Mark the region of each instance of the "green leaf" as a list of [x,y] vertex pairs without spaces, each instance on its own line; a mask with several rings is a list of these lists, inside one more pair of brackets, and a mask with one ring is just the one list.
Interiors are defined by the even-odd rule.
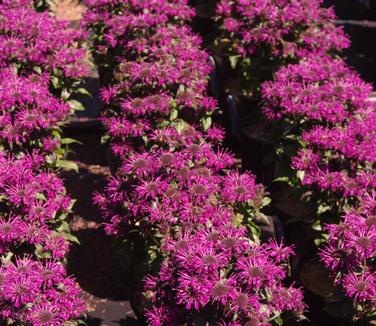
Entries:
[[303,171],[299,170],[299,172],[298,170],[296,174],[298,178],[299,179],[302,181],[303,180],[305,175],[305,171]]
[[78,173],[79,169],[77,164],[73,161],[65,160],[59,160],[56,162],[56,166],[65,170],[73,170]]
[[77,93],[88,96],[91,98],[93,97],[92,95],[86,88],[82,87],[77,89]]
[[326,212],[331,210],[331,207],[327,205],[321,204],[320,204],[317,209],[317,215],[321,215]]
[[231,64],[232,69],[235,69],[240,58],[240,55],[231,55],[233,56],[229,56],[230,66]]
[[273,182],[281,182],[286,183],[291,186],[294,186],[294,184],[290,178],[286,176],[282,177],[279,177],[273,180]]
[[170,119],[171,121],[174,120],[178,117],[178,110],[174,109],[173,108],[170,112]]
[[316,231],[317,231],[321,232],[322,230],[321,222],[318,220],[313,224],[312,224],[311,228]]
[[82,103],[76,100],[73,99],[68,101],[67,102],[74,111],[84,111],[85,109],[85,108]]
[[38,193],[35,195],[35,199],[40,200],[46,201],[47,199],[43,193]]
[[34,66],[33,69],[37,74],[41,74],[42,72],[41,67],[37,66]]
[[212,118],[209,116],[205,117],[202,120],[203,127],[205,131],[209,129],[211,127],[212,123]]
[[268,206],[271,202],[272,201],[270,197],[265,196],[264,198],[263,196],[262,203],[262,207]]
[[256,224],[256,225],[260,226],[261,225],[269,225],[270,223],[270,222],[267,216],[264,214],[260,212],[256,212],[253,219]]
[[77,237],[73,235],[70,233],[66,233],[63,235],[65,239],[71,242],[75,243],[80,244],[80,243]]
[[69,138],[62,138],[61,140],[61,144],[71,144],[73,143],[82,144],[82,143],[76,140],[77,139]]
[[105,134],[105,135],[101,137],[101,144],[107,144],[111,138],[109,134]]

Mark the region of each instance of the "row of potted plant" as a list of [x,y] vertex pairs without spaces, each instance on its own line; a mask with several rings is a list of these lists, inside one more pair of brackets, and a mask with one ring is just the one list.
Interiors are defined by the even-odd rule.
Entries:
[[101,95],[106,107],[102,118],[107,128],[107,139],[118,160],[114,166],[114,172],[104,192],[95,195],[95,201],[102,210],[105,228],[108,234],[117,236],[128,251],[136,279],[141,279],[143,295],[135,310],[146,317],[150,325],[219,323],[225,325],[233,325],[281,323],[284,318],[303,318],[305,306],[301,289],[286,286],[288,275],[288,259],[294,250],[273,240],[262,243],[259,238],[259,223],[267,219],[261,210],[270,203],[264,187],[256,183],[254,176],[248,172],[240,173],[235,166],[235,159],[221,144],[225,131],[211,123],[211,116],[216,107],[216,101],[207,94],[208,75],[212,71],[208,56],[201,48],[200,38],[192,32],[187,23],[194,13],[185,1],[124,1],[90,0],[84,23],[92,32],[93,46],[103,85]]
[[[315,234],[312,238],[321,249],[315,251],[330,271],[335,285],[344,287],[331,300],[345,305],[344,295],[348,297],[353,306],[341,316],[373,320],[375,313],[375,290],[376,272],[374,268],[375,230],[374,220],[375,208],[375,112],[375,103],[370,99],[372,87],[361,79],[338,55],[341,49],[348,47],[350,43],[341,29],[333,24],[334,10],[321,8],[322,1],[222,1],[216,4],[217,20],[220,32],[216,45],[228,59],[234,73],[241,82],[242,94],[256,102],[258,107],[249,112],[244,107],[240,114],[258,116],[257,121],[264,119],[270,121],[270,133],[278,163],[286,162],[290,169],[276,169],[275,178],[288,184],[284,191],[293,192],[303,202],[309,203],[305,206],[311,217],[308,224]],[[297,219],[302,224],[308,220]]]
[[71,29],[67,22],[58,21],[47,13],[36,12],[30,1],[3,1],[0,7],[0,88],[0,199],[1,210],[0,221],[0,319],[7,325],[76,325],[80,323],[79,319],[86,310],[86,305],[76,281],[66,273],[65,263],[71,242],[76,240],[69,231],[68,217],[74,202],[67,194],[63,182],[57,175],[57,168],[66,165],[64,158],[65,146],[73,140],[61,138],[60,126],[66,122],[76,103],[70,99],[73,91],[78,89],[79,79],[84,76],[88,68],[85,62],[84,33]]

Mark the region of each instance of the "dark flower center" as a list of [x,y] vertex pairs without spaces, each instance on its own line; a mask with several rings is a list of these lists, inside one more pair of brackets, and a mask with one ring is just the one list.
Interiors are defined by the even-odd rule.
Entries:
[[206,255],[202,257],[202,261],[206,264],[213,264],[217,263],[217,258],[215,256],[211,255]]
[[1,229],[3,233],[7,234],[11,233],[13,228],[12,227],[10,224],[5,224],[1,226]]
[[157,106],[162,104],[162,97],[157,95],[155,95],[150,97],[149,98],[149,102]]
[[174,198],[177,197],[178,190],[174,188],[170,187],[171,188],[167,189],[166,194],[166,196],[170,198]]
[[26,121],[33,122],[37,121],[38,117],[36,115],[32,114],[28,114],[25,118]]
[[198,174],[205,177],[209,177],[210,175],[210,170],[207,168],[203,168],[205,167],[197,169],[197,174]]
[[174,244],[174,248],[177,249],[186,249],[188,246],[188,244],[186,240],[180,240],[178,241]]
[[229,287],[226,285],[220,282],[219,282],[213,287],[212,292],[212,294],[215,296],[219,297],[223,296],[227,294],[229,290]]
[[38,320],[42,323],[46,323],[52,321],[54,318],[54,314],[50,311],[44,310],[42,310],[38,312]]
[[35,207],[34,210],[35,214],[41,214],[45,212],[43,211],[45,211],[43,207]]
[[178,174],[183,177],[186,177],[188,175],[189,171],[190,171],[188,167],[183,167],[178,170]]
[[348,227],[347,226],[347,225],[343,223],[339,223],[337,226],[337,230],[340,232],[342,232],[346,231]]
[[357,291],[361,292],[365,290],[366,290],[367,286],[367,283],[364,281],[359,281],[354,284],[356,285],[354,285]]
[[29,269],[25,266],[18,266],[17,269],[17,271],[22,272],[24,272],[28,270]]
[[133,163],[134,168],[139,169],[146,168],[147,166],[147,161],[143,159],[137,159],[136,161],[135,159],[134,165]]
[[206,193],[207,189],[204,185],[200,184],[199,184],[192,186],[192,190],[195,194],[199,194],[201,195]]
[[251,317],[244,325],[245,326],[259,326],[260,324],[259,320],[255,317]]
[[150,182],[147,186],[147,190],[151,192],[153,192],[157,190],[158,188],[158,184],[154,182]]
[[135,99],[132,101],[132,105],[136,108],[141,108],[143,105],[143,101],[140,99]]
[[334,91],[336,94],[340,94],[344,92],[344,88],[342,86],[338,85],[334,87]]
[[280,296],[287,300],[290,300],[291,298],[291,296],[287,289],[283,288],[279,291]]
[[370,244],[371,242],[369,238],[365,236],[363,236],[359,237],[356,241],[356,242],[359,246],[363,248],[367,248]]
[[376,226],[376,216],[374,215],[375,216],[371,216],[367,218],[366,223],[367,226]]
[[347,251],[343,249],[338,249],[333,253],[333,257],[335,258],[339,258],[340,259],[346,256],[347,255]]
[[173,156],[170,154],[163,154],[160,158],[161,163],[164,165],[170,165],[173,161]]
[[247,189],[243,186],[237,186],[235,190],[238,195],[242,195],[246,193]]
[[21,295],[28,292],[28,290],[27,286],[22,285],[18,285],[16,288],[16,292],[17,294],[21,294]]
[[231,237],[225,237],[227,238],[223,239],[223,243],[226,248],[233,248],[236,244],[236,239]]
[[218,240],[219,236],[220,235],[216,232],[213,232],[209,234],[208,233],[207,240],[211,241],[215,241]]
[[264,272],[263,272],[262,268],[261,268],[257,266],[251,266],[249,269],[249,275],[253,277],[262,277],[264,276]]
[[191,153],[195,154],[199,152],[200,152],[200,146],[196,144],[193,144],[189,146],[188,149]]
[[11,95],[15,98],[18,99],[21,97],[21,93],[19,92],[15,92]]
[[245,293],[239,293],[235,300],[236,305],[237,305],[242,308],[242,307],[246,307],[247,306],[249,302],[248,297]]

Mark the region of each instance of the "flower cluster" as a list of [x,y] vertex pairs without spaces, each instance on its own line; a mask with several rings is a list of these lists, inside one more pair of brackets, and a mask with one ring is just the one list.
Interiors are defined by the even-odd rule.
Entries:
[[84,34],[69,27],[67,22],[60,22],[46,13],[38,13],[31,8],[31,1],[4,1],[0,5],[0,188],[0,323],[30,325],[51,325],[76,324],[75,320],[85,311],[85,305],[76,282],[67,275],[63,262],[69,250],[69,242],[76,240],[69,232],[68,224],[66,220],[73,202],[67,195],[63,182],[52,170],[52,163],[57,163],[63,151],[60,147],[59,126],[65,121],[72,110],[67,100],[78,83],[77,78],[85,75],[87,66],[84,62],[85,50],[81,45]]
[[[201,315],[204,321],[222,322],[226,320],[224,306],[229,302],[236,304],[235,291],[244,291],[240,321],[253,318],[247,314],[255,313],[255,317],[267,320],[278,317],[283,311],[296,311],[300,317],[304,309],[301,290],[297,289],[282,290],[281,281],[286,275],[286,265],[275,260],[270,246],[259,245],[254,219],[266,202],[264,187],[255,183],[255,177],[248,173],[240,174],[234,167],[234,158],[225,150],[217,146],[223,138],[223,131],[217,127],[210,127],[210,114],[216,107],[215,101],[207,95],[207,78],[211,68],[208,62],[208,55],[200,49],[200,40],[183,22],[193,16],[185,1],[154,1],[125,1],[120,4],[106,1],[90,1],[85,23],[93,29],[95,50],[100,53],[100,71],[110,68],[113,77],[110,83],[105,77],[101,95],[107,106],[103,119],[107,127],[112,148],[123,160],[116,174],[111,178],[104,193],[95,195],[95,201],[102,210],[106,232],[123,237],[138,235],[147,241],[145,251],[155,261],[161,261],[159,277],[147,279],[163,282],[163,295],[160,302],[155,299],[159,294],[150,298],[154,308],[148,309],[147,316],[150,324],[160,325],[172,321],[176,322],[176,310],[182,310],[178,317],[189,321],[190,314]],[[228,239],[228,249],[220,258],[221,242],[210,244],[203,238],[185,256],[195,264],[199,264],[199,259],[187,257],[202,245],[215,256],[208,258],[202,269],[192,269],[189,263],[184,270],[186,280],[179,279],[184,260],[175,265],[174,243],[189,237],[191,242],[212,232],[215,228],[225,236],[233,234],[234,239]],[[276,273],[269,275],[269,284],[262,275],[261,266],[256,288],[251,280],[245,286],[246,270],[253,262],[253,246],[259,251],[260,257]],[[217,282],[227,282],[224,272],[231,269],[233,261],[238,265],[229,285],[229,294],[214,297],[213,314],[208,310],[211,287],[217,276]],[[188,283],[198,279],[204,280],[208,276],[212,277],[203,294],[196,298]],[[155,291],[159,285],[146,281],[147,293]],[[177,289],[166,284],[182,286],[180,300],[174,300]],[[287,259],[291,252],[290,248],[276,245]],[[268,294],[273,289],[275,303],[270,303],[261,293]],[[230,308],[233,315],[239,312],[235,306]],[[260,306],[251,308],[253,298]],[[235,242],[236,249],[232,252],[231,242]],[[255,292],[260,292],[260,297],[256,299]],[[167,273],[171,278],[162,280]],[[151,265],[149,260],[142,265]],[[244,247],[244,254],[238,251]]]
[[[329,225],[323,228],[329,234],[327,244],[321,254],[322,260],[335,276],[335,284],[343,287],[345,294],[353,300],[355,309],[355,316],[367,317],[374,313],[375,293],[368,289],[374,287],[376,275],[369,262],[374,260],[373,250],[375,233],[373,225],[367,225],[368,218],[375,214],[370,211],[365,212],[362,208],[376,186],[376,173],[375,169],[376,157],[376,104],[369,99],[373,88],[366,83],[340,59],[328,56],[324,51],[319,55],[314,51],[297,63],[280,68],[272,80],[262,84],[263,110],[267,118],[278,123],[282,127],[285,144],[297,139],[296,145],[297,151],[291,161],[292,168],[296,170],[300,184],[314,190],[312,196],[318,207],[318,214],[322,211],[331,213],[331,217],[340,221],[338,225]],[[345,217],[340,219],[345,209]]]
[[167,26],[172,21],[176,26],[191,19],[193,15],[193,11],[187,4],[188,0],[161,1],[157,0],[148,1],[126,0],[87,0],[86,3],[89,9],[84,16],[84,25],[93,31],[92,40],[95,46],[94,57],[97,63],[102,84],[112,83],[113,72],[117,67],[119,62],[127,58],[135,58],[131,56],[143,53],[148,44],[149,37],[153,36],[157,28],[163,26]]
[[48,86],[48,76],[33,74],[27,77],[18,75],[11,70],[7,69],[0,70],[0,133],[1,145],[5,148],[13,152],[21,150],[29,150],[33,148],[40,148],[46,153],[54,152],[59,146],[59,140],[53,137],[53,132],[57,129],[60,124],[66,120],[71,110],[69,105],[55,97],[50,92]]
[[70,100],[71,95],[80,90],[81,78],[87,74],[86,51],[84,44],[85,33],[81,29],[76,30],[70,27],[67,21],[59,21],[47,12],[36,12],[32,7],[31,1],[20,1],[6,1],[0,4],[0,127],[1,146],[14,153],[24,150],[28,151],[35,148],[41,149],[47,154],[59,151],[60,145],[59,125],[67,120],[69,113],[76,108],[75,101]]
[[[341,60],[335,57],[335,53],[349,46],[349,41],[341,28],[335,26],[333,20],[335,16],[332,9],[321,8],[321,0],[308,1],[270,0],[244,0],[240,1],[219,1],[216,11],[221,33],[218,43],[228,56],[233,67],[240,70],[246,94],[256,96],[261,89],[263,114],[276,125],[278,153],[286,152],[292,168],[297,171],[297,178],[289,181],[302,191],[308,189],[300,186],[309,186],[309,191],[304,195],[314,200],[319,218],[324,211],[334,220],[339,219],[345,209],[349,211],[340,224],[327,226],[329,235],[327,256],[321,255],[326,264],[334,273],[343,273],[335,284],[344,286],[345,293],[357,303],[364,302],[363,310],[369,313],[369,305],[374,304],[374,293],[368,292],[368,285],[373,286],[375,275],[367,261],[375,260],[371,253],[367,258],[361,250],[370,250],[372,240],[362,249],[356,244],[357,239],[363,236],[373,240],[375,229],[363,227],[368,213],[361,212],[366,197],[373,192],[376,186],[376,151],[375,104],[369,100],[372,88]],[[352,290],[358,277],[370,282],[360,290],[370,294],[366,299],[359,298],[360,293]],[[342,253],[347,258],[342,260]],[[276,72],[273,78],[271,72]]]
[[98,193],[95,198],[97,203],[102,209],[108,233],[113,234],[123,234],[136,226],[146,232],[152,230],[165,237],[170,235],[177,226],[187,228],[196,224],[205,225],[209,222],[213,225],[222,225],[229,222],[237,212],[246,212],[250,215],[257,210],[261,209],[263,205],[264,190],[262,186],[256,184],[254,176],[248,173],[240,174],[233,169],[233,157],[224,150],[215,150],[212,145],[203,138],[201,133],[188,126],[181,135],[173,128],[155,132],[154,137],[159,142],[147,152],[135,153],[124,160],[116,178],[111,179],[104,195]]
[[12,66],[16,68],[18,73],[26,75],[30,73],[37,72],[48,73],[51,78],[52,86],[56,89],[62,91],[63,88],[67,86],[67,80],[82,77],[87,73],[87,65],[85,61],[86,52],[82,45],[85,35],[81,30],[76,30],[69,27],[69,23],[65,21],[59,21],[55,18],[50,16],[48,12],[41,13],[35,11],[29,7],[17,6],[10,3],[0,5],[0,68]]
[[147,314],[150,325],[193,324],[207,312],[206,322],[210,324],[229,325],[254,325],[269,324],[270,320],[280,319],[281,312],[291,312],[299,318],[306,307],[302,303],[302,292],[297,288],[283,286],[282,281],[286,276],[286,261],[293,251],[288,247],[283,247],[274,241],[263,244],[250,243],[244,228],[237,228],[230,224],[225,224],[220,227],[203,228],[194,232],[186,232],[166,242],[164,248],[169,254],[169,259],[162,264],[158,276],[146,278],[146,295],[151,298],[154,306]]
[[45,160],[43,156],[37,154],[25,155],[21,158],[16,159],[2,152],[0,156],[0,203],[2,210],[0,218],[0,253],[2,260],[0,267],[0,317],[34,325],[55,325],[79,316],[85,309],[84,303],[80,296],[75,282],[67,276],[61,261],[66,256],[69,246],[68,239],[71,239],[65,218],[70,209],[72,201],[66,194],[62,180],[48,170],[42,171]]
[[370,85],[366,83],[341,60],[332,59],[328,57],[305,59],[300,63],[281,68],[276,74],[274,80],[263,84],[262,91],[264,102],[264,112],[269,119],[281,121],[290,128],[290,134],[301,138],[302,147],[299,151],[297,157],[293,158],[292,165],[295,169],[304,172],[302,179],[302,184],[316,186],[321,192],[329,192],[329,196],[342,197],[358,197],[368,190],[374,189],[376,185],[376,174],[373,166],[376,161],[375,122],[376,115],[375,104],[368,100],[372,89]]
[[320,255],[327,268],[331,270],[336,285],[342,285],[346,294],[362,307],[358,317],[370,316],[375,313],[376,299],[376,271],[374,263],[376,256],[376,225],[375,192],[371,195],[365,195],[363,199],[363,205],[357,209],[352,208],[346,214],[338,225],[329,224],[326,228],[329,234],[329,239],[326,245],[321,251]]
[[14,262],[7,261],[0,266],[0,317],[18,321],[24,325],[33,325],[38,326],[47,325],[51,326],[56,325],[63,325],[72,318],[79,317],[82,312],[85,308],[84,302],[80,297],[80,292],[75,281],[66,275],[65,269],[60,262],[53,260],[39,261],[33,260],[27,257],[16,258]]
[[251,93],[257,89],[261,81],[272,78],[270,72],[265,75],[266,71],[273,71],[283,64],[295,61],[313,54],[317,56],[345,48],[349,46],[349,41],[340,28],[336,27],[332,20],[335,16],[333,10],[319,7],[323,0],[253,0],[231,1],[224,0],[218,2],[216,10],[218,23],[221,29],[219,41],[224,46],[223,51],[236,60],[236,67],[240,68],[241,76],[246,78],[244,87]]
[[310,128],[314,125],[340,125],[368,105],[367,101],[372,90],[371,86],[363,81],[356,72],[352,70],[341,60],[324,56],[322,57],[308,57],[297,64],[293,64],[280,68],[275,75],[272,81],[268,81],[262,84],[263,110],[266,116],[272,120],[288,119],[291,124],[298,125],[305,130]]
[[188,27],[170,23],[171,18],[179,14],[180,21],[191,16],[191,10],[186,6],[185,1],[178,1],[171,3],[167,1],[135,2],[122,3],[120,14],[113,7],[107,14],[103,13],[103,9],[109,9],[99,1],[93,1],[93,9],[87,13],[86,22],[88,26],[92,26],[91,20],[98,24],[97,18],[103,20],[105,45],[98,45],[94,48],[99,52],[102,46],[109,51],[116,52],[107,54],[106,58],[112,62],[110,66],[104,59],[99,65],[108,73],[113,67],[113,77],[110,85],[102,89],[101,93],[103,101],[107,104],[107,109],[103,119],[112,140],[111,145],[114,152],[121,156],[134,149],[141,146],[149,146],[149,134],[169,121],[178,121],[181,117],[206,125],[205,120],[216,105],[214,101],[205,94],[206,90],[207,78],[211,68],[208,62],[208,55],[199,48],[200,40]]

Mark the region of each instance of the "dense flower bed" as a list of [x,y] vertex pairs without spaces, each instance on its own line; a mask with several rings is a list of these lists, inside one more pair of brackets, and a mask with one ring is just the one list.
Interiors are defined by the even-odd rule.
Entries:
[[74,201],[67,196],[63,181],[54,173],[64,152],[60,147],[65,140],[61,140],[59,126],[65,122],[72,110],[67,100],[79,84],[79,78],[84,76],[88,67],[84,60],[86,51],[81,45],[85,34],[70,28],[68,22],[59,22],[47,13],[38,13],[32,9],[30,1],[6,1],[0,5],[0,172],[0,204],[2,208],[0,220],[0,321],[8,324],[37,325],[46,325],[79,324],[78,319],[86,309],[85,304],[75,280],[67,275],[64,265],[71,241],[78,241],[70,234],[67,219]]
[[77,286],[73,279],[67,277],[63,262],[69,248],[69,242],[72,238],[66,220],[73,201],[65,193],[65,189],[61,180],[49,170],[44,168],[44,157],[36,154],[26,155],[18,159],[2,152],[0,158],[0,192],[2,212],[0,222],[0,253],[2,260],[0,267],[0,316],[5,319],[33,325],[55,325],[79,317],[86,308]]
[[26,75],[31,73],[48,74],[50,78],[52,89],[60,95],[64,91],[68,91],[77,78],[84,76],[87,71],[87,65],[85,62],[86,50],[81,46],[85,39],[85,35],[82,31],[69,27],[69,23],[65,21],[58,21],[47,12],[42,13],[34,11],[31,7],[24,4],[17,6],[17,1],[13,3],[0,5],[0,15],[2,18],[0,22],[0,68],[11,66],[15,67],[19,74]]
[[333,197],[332,206],[336,202],[342,206],[346,204],[341,198],[361,197],[364,193],[375,188],[376,184],[376,176],[373,165],[376,161],[375,124],[375,104],[369,101],[372,86],[367,84],[341,60],[335,60],[325,57],[304,60],[300,63],[282,68],[276,73],[274,80],[263,84],[264,112],[271,119],[283,123],[289,132],[285,137],[294,137],[301,140],[301,148],[291,164],[294,168],[305,173],[301,178],[302,184],[316,186],[321,195],[326,193],[327,197]]
[[60,145],[60,140],[54,136],[60,125],[67,120],[71,110],[68,104],[57,98],[50,93],[48,86],[48,75],[41,76],[33,74],[26,77],[18,75],[9,69],[4,69],[0,71],[0,133],[1,145],[13,153],[38,148],[47,154],[53,153]]
[[255,0],[233,1],[222,0],[216,6],[217,21],[222,33],[217,41],[221,48],[221,52],[229,57],[233,67],[239,72],[239,77],[243,82],[242,87],[245,94],[256,96],[258,92],[262,81],[270,79],[273,73],[282,65],[296,61],[309,55],[319,56],[326,53],[332,53],[349,46],[349,41],[340,28],[336,27],[332,20],[335,16],[333,10],[319,7],[323,0],[273,0],[263,1]]
[[199,50],[200,40],[188,27],[178,25],[192,16],[192,11],[184,1],[169,2],[165,1],[160,2],[156,1],[147,2],[129,1],[110,4],[105,1],[88,2],[90,9],[84,23],[94,31],[95,52],[100,54],[103,47],[107,52],[97,59],[100,69],[106,70],[102,75],[112,73],[111,84],[107,86],[105,80],[101,93],[103,100],[107,105],[103,120],[108,130],[113,151],[121,156],[141,146],[149,146],[151,132],[174,121],[178,123],[181,118],[199,123],[205,128],[208,124],[208,117],[215,106],[214,101],[205,94],[207,76],[211,69],[208,63],[208,54]]
[[[245,228],[238,228],[231,224],[223,224],[222,226],[205,228],[192,232],[187,231],[176,239],[171,239],[165,243],[164,249],[169,253],[169,259],[162,263],[158,276],[146,278],[146,294],[153,301],[153,307],[147,314],[151,325],[184,324],[194,324],[200,319],[206,322],[225,325],[269,324],[269,321],[284,322],[280,312],[292,312],[297,317],[301,316],[305,309],[301,291],[293,287],[286,288],[282,282],[286,275],[286,261],[292,253],[292,248],[282,246],[273,241],[262,245],[254,243],[250,244]],[[226,221],[226,216],[221,216],[222,222]]]
[[376,228],[375,191],[370,195],[364,195],[362,205],[358,209],[353,208],[346,212],[341,221],[338,225],[333,224],[325,226],[330,236],[327,243],[320,253],[321,258],[325,264],[331,271],[335,280],[335,284],[343,286],[345,292],[360,308],[357,312],[357,318],[370,318],[376,311],[375,307],[376,289],[376,275],[374,265],[376,242]]
[[[210,114],[215,108],[216,102],[206,94],[207,76],[210,71],[207,54],[200,49],[200,41],[183,22],[193,15],[184,1],[123,2],[121,6],[100,1],[90,1],[86,24],[94,30],[94,50],[105,49],[99,40],[106,43],[107,56],[98,61],[100,68],[113,67],[113,82],[107,86],[107,79],[101,94],[108,108],[104,115],[112,148],[123,160],[115,175],[111,178],[105,192],[95,196],[96,203],[101,207],[107,232],[126,238],[137,236],[144,239],[147,269],[143,272],[150,272],[157,264],[158,276],[148,276],[146,283],[146,298],[150,300],[153,308],[148,309],[147,317],[150,324],[159,325],[178,320],[189,323],[199,316],[205,320],[224,323],[231,320],[241,323],[282,318],[283,312],[294,311],[296,319],[301,317],[305,307],[300,289],[284,289],[281,282],[286,276],[285,260],[292,252],[291,248],[276,244],[283,257],[275,258],[269,245],[260,245],[255,220],[263,216],[260,210],[268,201],[263,187],[256,184],[254,176],[248,173],[240,174],[234,167],[234,158],[218,146],[223,137],[223,131],[219,128],[211,126]],[[194,259],[184,244],[201,238],[203,248]],[[176,266],[178,252],[197,267],[191,268],[182,261]],[[203,293],[196,297],[200,290],[199,279],[211,278]],[[222,236],[227,250],[220,253]],[[159,285],[167,282],[178,287],[168,286],[158,289]],[[100,12],[100,24],[92,23]],[[238,263],[231,276],[232,262]],[[253,282],[257,282],[259,290],[252,289]],[[268,301],[267,296],[274,296],[273,304]],[[123,25],[113,22],[126,21]],[[164,13],[160,8],[168,8]],[[247,278],[249,285],[243,284]],[[232,308],[228,315],[229,304]]]
[[[375,231],[371,222],[367,223],[373,209],[364,209],[372,199],[376,184],[375,163],[375,104],[369,100],[372,88],[367,84],[340,59],[335,56],[336,52],[349,46],[349,42],[341,29],[332,22],[335,17],[332,9],[319,8],[322,1],[244,1],[234,2],[222,1],[217,6],[217,19],[220,23],[222,32],[219,39],[235,70],[240,70],[245,93],[257,97],[260,88],[262,98],[261,105],[265,116],[274,123],[277,153],[285,153],[292,170],[296,170],[296,178],[289,175],[279,175],[279,180],[288,181],[303,198],[310,199],[316,209],[314,228],[322,230],[321,239],[327,239],[327,244],[321,255],[327,267],[332,271],[336,285],[342,285],[345,293],[353,300],[356,318],[372,318],[375,294],[371,290],[376,278],[376,272],[371,262],[376,258],[372,249]],[[327,221],[340,223],[325,226]],[[270,71],[276,71],[273,80]]]

